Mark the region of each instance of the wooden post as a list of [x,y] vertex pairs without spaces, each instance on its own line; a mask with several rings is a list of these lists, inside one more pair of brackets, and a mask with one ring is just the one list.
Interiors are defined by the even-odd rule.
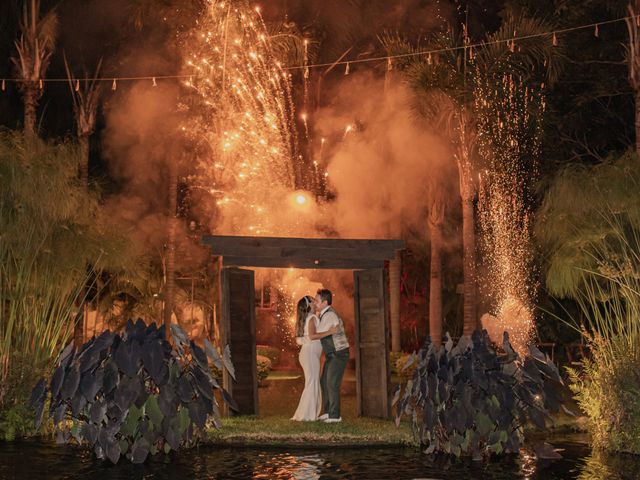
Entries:
[[389,278],[390,300],[390,312],[391,334],[391,348],[392,352],[401,352],[400,329],[400,286],[401,264],[401,256],[399,251],[396,251],[394,259],[389,261]]

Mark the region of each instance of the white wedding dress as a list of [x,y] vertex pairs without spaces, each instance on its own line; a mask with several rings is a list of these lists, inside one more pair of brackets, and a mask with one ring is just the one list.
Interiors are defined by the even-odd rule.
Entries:
[[305,319],[304,333],[304,337],[296,337],[296,341],[301,347],[299,355],[299,361],[303,369],[305,380],[305,385],[297,409],[291,420],[302,421],[315,421],[320,414],[322,403],[320,381],[320,359],[322,352],[322,348],[320,340],[313,340],[309,339],[309,322],[314,321],[317,332],[318,322],[318,318],[312,314]]

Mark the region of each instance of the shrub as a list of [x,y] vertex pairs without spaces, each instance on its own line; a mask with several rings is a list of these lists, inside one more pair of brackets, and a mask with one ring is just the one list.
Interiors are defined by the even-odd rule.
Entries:
[[603,235],[597,235],[593,241],[584,240],[583,254],[588,257],[591,264],[590,268],[581,268],[574,272],[577,287],[571,292],[581,311],[584,322],[572,321],[573,325],[586,338],[591,357],[582,360],[580,369],[567,369],[572,382],[571,387],[580,408],[586,413],[593,444],[597,448],[640,454],[640,227],[636,211],[620,211],[618,203],[610,203],[594,213],[600,224],[599,228],[607,232]]
[[574,392],[577,403],[587,416],[592,445],[597,449],[603,449],[640,454],[640,361],[630,355],[619,356],[615,362],[610,362],[607,353],[606,341],[600,336],[585,333],[592,357],[581,360],[581,370],[567,368],[571,382],[570,388]]
[[397,360],[405,354],[404,352],[390,352],[389,354],[390,368],[390,374],[393,375],[398,375],[398,371],[396,366],[397,362]]
[[224,366],[231,375],[235,375],[227,348],[222,359],[207,340],[204,350],[188,339],[186,333],[177,325],[171,325],[175,349],[166,341],[164,327],[148,326],[140,319],[135,325],[130,321],[122,335],[107,331],[85,343],[76,353],[71,343],[62,352],[48,388],[43,378],[33,390],[31,403],[36,411],[36,429],[42,421],[46,399],[50,398],[49,415],[53,420],[59,442],[72,441],[90,446],[98,458],[107,458],[115,464],[123,454],[134,463],[144,462],[148,455],[173,450],[193,444],[205,427],[209,416],[217,429],[220,425],[219,412],[213,389],[220,389],[224,399],[232,409],[238,409],[229,395],[213,378],[209,369],[207,356],[220,370]]
[[272,363],[270,359],[266,357],[261,355],[257,355],[257,371],[258,383],[261,384],[265,381],[269,374],[272,368]]
[[[518,453],[523,441],[523,428],[530,420],[538,429],[545,429],[550,414],[559,411],[563,399],[562,382],[557,369],[550,359],[534,346],[529,346],[529,354],[523,359],[511,348],[506,331],[502,348],[505,353],[500,355],[491,344],[485,331],[475,331],[471,339],[463,336],[455,347],[450,339],[437,351],[428,339],[418,353],[410,356],[409,362],[415,364],[414,376],[397,389],[394,399],[397,424],[403,415],[409,415],[427,453],[442,452],[459,456],[471,456],[477,460],[494,453]],[[538,448],[541,456],[554,456],[555,452],[546,446]]]
[[0,397],[0,440],[12,441],[18,438],[30,436],[35,433],[33,418],[33,410],[28,407],[29,399],[32,387],[44,373],[45,369],[39,364],[35,363],[29,355],[14,353],[9,360],[11,366],[1,387],[4,393]]
[[405,383],[411,378],[412,378],[415,371],[416,365],[414,362],[408,362],[412,354],[402,352],[398,355],[393,355],[396,357],[395,362],[392,363],[392,372],[399,377],[401,383]]
[[281,351],[277,348],[265,345],[257,345],[257,355],[261,356],[266,357],[271,361],[271,365],[277,365],[280,359]]

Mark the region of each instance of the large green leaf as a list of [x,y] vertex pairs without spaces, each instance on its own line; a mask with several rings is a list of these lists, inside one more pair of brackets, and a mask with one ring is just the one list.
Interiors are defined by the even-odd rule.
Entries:
[[161,425],[164,415],[160,410],[158,405],[157,396],[155,395],[150,395],[147,400],[144,407],[145,408],[145,412],[154,425]]

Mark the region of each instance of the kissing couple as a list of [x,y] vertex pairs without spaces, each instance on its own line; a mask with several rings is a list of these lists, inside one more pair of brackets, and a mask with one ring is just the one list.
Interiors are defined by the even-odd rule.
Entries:
[[[349,345],[342,320],[332,306],[332,292],[327,289],[320,289],[314,298],[308,295],[299,300],[297,307],[296,344],[301,345],[299,360],[304,372],[305,384],[297,409],[291,420],[298,421],[323,421],[327,423],[342,422],[340,410],[340,389],[343,375],[349,360]],[[325,356],[324,367],[320,376],[320,359],[323,352]]]

